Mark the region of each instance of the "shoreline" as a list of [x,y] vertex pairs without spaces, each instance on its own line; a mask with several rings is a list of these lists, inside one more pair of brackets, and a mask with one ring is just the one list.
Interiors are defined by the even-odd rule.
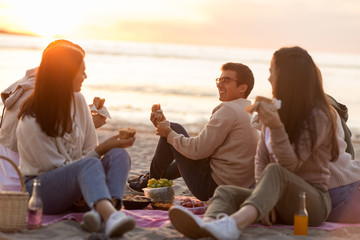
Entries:
[[[152,157],[154,151],[159,137],[155,133],[155,129],[151,122],[145,123],[135,123],[127,121],[109,119],[105,125],[100,128],[96,130],[98,135],[99,141],[100,142],[113,135],[118,133],[118,129],[125,127],[132,127],[136,128],[136,136],[137,138],[133,147],[127,148],[130,152],[134,152],[135,155],[138,155],[137,150],[131,150],[134,148],[145,148],[150,147],[150,150],[142,150],[145,152],[141,155],[151,154],[146,157],[148,158]],[[360,128],[350,128],[352,135],[352,140],[353,146],[355,153],[355,158],[360,160]],[[184,127],[188,132],[190,136],[196,136],[202,129],[205,126],[206,122],[201,123],[193,124],[183,124]]]

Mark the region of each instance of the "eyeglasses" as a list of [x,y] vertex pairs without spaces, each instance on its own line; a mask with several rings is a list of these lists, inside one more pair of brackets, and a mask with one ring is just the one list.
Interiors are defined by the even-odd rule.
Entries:
[[236,81],[238,80],[228,77],[223,77],[219,78],[216,78],[216,85],[221,85],[219,84],[226,85],[232,80],[232,81]]

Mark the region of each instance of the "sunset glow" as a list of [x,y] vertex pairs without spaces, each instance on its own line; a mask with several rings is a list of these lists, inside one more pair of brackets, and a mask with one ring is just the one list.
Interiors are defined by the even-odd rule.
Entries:
[[48,37],[59,36],[67,38],[90,38],[132,41],[214,45],[265,48],[277,48],[284,45],[300,45],[314,50],[360,52],[358,45],[360,41],[360,19],[360,1],[348,0],[336,0],[332,1],[322,0],[315,1],[307,0],[291,0],[287,1],[275,0],[202,0],[193,1],[189,0],[135,0],[131,1],[119,0],[88,1],[82,0],[65,0],[56,2],[45,0],[0,0],[0,30],[15,32],[30,33]]

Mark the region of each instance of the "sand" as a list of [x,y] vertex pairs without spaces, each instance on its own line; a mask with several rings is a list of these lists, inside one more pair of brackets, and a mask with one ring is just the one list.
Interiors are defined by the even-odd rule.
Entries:
[[[339,240],[340,239],[360,239],[360,227],[351,226],[331,231],[309,229],[308,236],[295,236],[292,229],[272,229],[264,227],[249,227],[245,229],[239,239],[244,240],[261,239],[280,240],[303,239]],[[42,239],[106,239],[103,233],[90,234],[82,230],[79,223],[71,220],[64,220],[38,230],[28,231],[27,229],[17,233],[0,233],[0,240],[5,240]],[[149,125],[137,125],[136,141],[134,145],[127,149],[132,159],[132,167],[129,176],[141,174],[148,171],[149,165],[159,137],[154,134],[154,129],[149,127]],[[170,239],[174,240],[181,239],[188,239],[178,232],[169,224],[160,228],[147,228],[137,227],[131,231],[126,233],[123,237],[116,239]],[[191,196],[191,194],[181,178],[174,181],[176,195],[185,196]],[[114,126],[106,127],[104,126],[98,130],[99,140],[101,141],[115,133]],[[357,156],[360,156],[360,141],[357,137],[354,140],[354,146],[356,150]],[[123,122],[121,127],[128,126]],[[125,193],[131,193],[127,189]],[[358,131],[356,134],[359,136]]]

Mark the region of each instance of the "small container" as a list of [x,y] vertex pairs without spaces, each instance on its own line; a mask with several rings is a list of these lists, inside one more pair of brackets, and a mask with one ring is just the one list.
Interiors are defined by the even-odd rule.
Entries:
[[171,187],[150,188],[143,188],[145,197],[151,198],[153,202],[166,203],[173,203],[175,195],[175,193],[172,185]]
[[144,188],[144,195],[147,197],[152,199],[151,206],[152,204],[153,209],[166,210],[173,206],[174,198],[175,198],[175,194],[173,186],[169,186],[171,187],[150,188]]
[[129,200],[123,200],[123,204],[125,209],[130,210],[143,209],[147,207],[151,202],[151,199],[149,198],[143,197],[139,197],[144,200],[143,201]]

